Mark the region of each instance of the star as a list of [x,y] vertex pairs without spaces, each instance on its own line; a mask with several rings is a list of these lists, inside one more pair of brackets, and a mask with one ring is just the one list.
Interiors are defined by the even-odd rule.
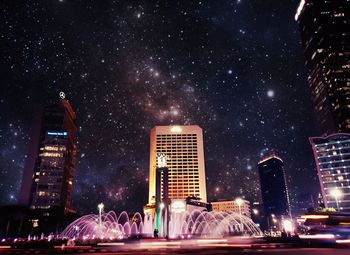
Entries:
[[273,98],[275,95],[275,94],[274,90],[270,89],[267,91],[267,95],[269,98]]
[[300,186],[294,193],[318,193],[313,158],[308,142],[308,137],[314,135],[317,129],[310,121],[313,115],[309,102],[307,79],[302,57],[303,52],[296,23],[289,18],[295,14],[295,2],[273,0],[269,9],[264,1],[218,1],[204,2],[177,1],[162,5],[154,1],[123,4],[119,1],[111,1],[107,6],[89,1],[77,1],[67,7],[68,1],[58,0],[60,9],[44,1],[30,1],[25,5],[3,4],[0,26],[2,45],[1,70],[2,92],[0,96],[0,178],[0,204],[13,204],[17,198],[31,134],[31,124],[36,105],[45,105],[58,99],[59,91],[64,91],[77,117],[78,149],[73,189],[73,207],[80,213],[90,213],[101,201],[119,211],[141,211],[147,201],[149,168],[149,137],[151,128],[157,125],[182,124],[199,125],[203,130],[207,184],[208,201],[235,197],[244,194],[251,202],[260,200],[259,184],[256,166],[263,148],[274,148],[282,152],[288,175],[292,176],[293,187]]

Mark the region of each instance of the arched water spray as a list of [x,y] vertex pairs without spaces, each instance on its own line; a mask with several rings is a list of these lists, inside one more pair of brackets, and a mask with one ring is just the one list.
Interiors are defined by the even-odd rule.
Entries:
[[217,212],[211,211],[211,212],[196,210],[191,211],[193,212],[187,212],[180,214],[175,215],[171,214],[170,229],[170,237],[175,238],[185,236],[195,236],[204,238],[211,237],[221,237],[227,235],[233,235],[237,234],[254,236],[258,236],[263,235],[261,231],[251,219],[243,215],[241,216],[236,213]]
[[130,221],[128,214],[124,210],[118,217],[114,211],[109,211],[111,212],[101,214],[101,222],[99,218],[99,215],[91,214],[83,216],[72,223],[61,233],[61,238],[80,239],[84,240],[89,239],[110,239],[110,240],[127,238],[134,235],[139,235],[142,231],[143,225],[142,220],[142,216],[138,213],[133,216]]
[[[174,213],[170,213],[169,230],[169,238],[187,237],[199,237],[204,238],[221,237],[227,235],[235,235],[240,234],[242,235],[259,236],[263,234],[251,219],[245,216],[234,213],[217,212],[211,211],[211,212],[196,210],[190,212]],[[140,213],[136,213],[130,218],[128,214],[124,211],[118,215],[115,212],[111,211],[100,215],[91,214],[83,216],[72,223],[61,233],[61,238],[79,239],[83,240],[100,239],[122,239],[141,235],[149,237],[153,236],[153,219],[150,214],[146,214],[143,220]]]

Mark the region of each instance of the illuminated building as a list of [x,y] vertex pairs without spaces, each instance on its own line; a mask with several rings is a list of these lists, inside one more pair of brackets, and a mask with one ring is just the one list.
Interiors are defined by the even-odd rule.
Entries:
[[325,0],[302,0],[298,8],[295,18],[299,23],[302,45],[303,45],[306,59],[305,64],[308,70],[308,82],[311,89],[311,95],[315,110],[318,125],[322,134],[331,134],[337,132],[341,132],[350,133],[350,27],[350,1],[346,0],[339,0],[335,1]]
[[340,211],[350,211],[350,134],[335,133],[335,134],[323,137],[316,137],[310,138],[315,158],[321,189],[324,205],[327,207],[332,207]]
[[150,157],[149,192],[149,205],[154,204],[156,196],[156,170],[158,167],[157,155],[163,155],[167,158],[168,178],[168,199],[185,199],[188,197],[193,197],[198,198],[203,202],[207,201],[206,191],[204,157],[203,138],[202,129],[198,126],[192,126],[156,126],[151,130],[150,141]]
[[270,217],[273,216],[279,219],[286,217],[290,217],[290,208],[289,197],[286,183],[286,179],[283,160],[275,153],[275,151],[271,150],[262,157],[258,163],[261,190],[264,213],[265,223],[270,226]]
[[241,205],[237,205],[239,204],[234,200],[221,200],[213,202],[211,202],[213,212],[214,211],[219,212],[223,212],[232,213],[232,212],[240,214],[240,209],[243,216],[244,215],[250,218],[251,218],[250,206],[250,202],[242,199],[242,201]]
[[76,154],[77,150],[76,145],[76,138],[77,132],[75,122],[76,116],[67,100],[60,99],[58,103],[43,108],[39,108],[35,114],[30,138],[28,154],[25,164],[19,200],[19,205],[29,206],[34,209],[40,209],[61,208],[66,212],[72,212],[72,207],[71,203],[72,197],[72,184],[75,171]]
[[[168,173],[169,171],[167,167],[166,168],[166,163],[163,165],[158,164],[159,167],[156,168],[156,202],[155,206],[156,212],[156,219],[155,227],[159,232],[159,236],[161,237],[165,237],[168,235],[169,219],[169,210],[168,187]],[[160,157],[162,156],[158,156],[158,158]]]

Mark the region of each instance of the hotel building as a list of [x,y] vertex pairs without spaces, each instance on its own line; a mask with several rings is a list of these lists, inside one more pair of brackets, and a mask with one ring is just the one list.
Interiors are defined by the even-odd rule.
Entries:
[[323,200],[325,206],[334,208],[340,211],[350,211],[350,134],[337,133],[326,137],[316,137],[310,138],[315,158],[321,189]]
[[168,169],[168,199],[185,199],[189,197],[194,197],[203,202],[207,202],[205,175],[203,136],[202,130],[199,126],[193,125],[187,126],[157,126],[152,128],[150,136],[150,159],[149,182],[149,205],[155,204],[156,190],[156,169],[159,167],[157,158],[161,155],[167,157],[166,166]]

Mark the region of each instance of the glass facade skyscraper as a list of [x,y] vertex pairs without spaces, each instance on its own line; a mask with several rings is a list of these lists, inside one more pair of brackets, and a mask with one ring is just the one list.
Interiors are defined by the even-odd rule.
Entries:
[[271,150],[262,157],[258,163],[261,190],[265,220],[267,225],[271,226],[271,216],[276,217],[280,219],[284,217],[289,217],[291,213],[290,208],[289,197],[286,182],[286,177],[285,173],[283,160],[274,152],[276,151]]
[[296,13],[295,18],[299,24],[301,39],[305,54],[305,64],[308,70],[308,81],[311,91],[312,101],[314,105],[318,127],[321,134],[328,135],[337,132],[341,132],[350,133],[350,0],[302,0]]
[[339,133],[325,137],[316,137],[310,138],[315,158],[323,199],[325,206],[334,208],[340,211],[350,211],[350,134],[343,134]]
[[[339,0],[335,1],[327,0],[301,0],[295,18],[299,24],[301,39],[305,54],[305,64],[308,70],[308,82],[311,89],[312,100],[314,105],[319,133],[323,136],[310,138],[315,157],[321,189],[325,206],[337,208],[340,210],[349,210],[348,205],[345,204],[346,195],[350,191],[343,187],[348,186],[346,182],[349,171],[349,165],[347,162],[347,144],[346,140],[350,133],[350,0]],[[342,206],[339,207],[338,200],[334,194],[341,191],[345,199]],[[332,196],[330,192],[334,192]]]
[[61,98],[57,104],[50,105],[43,108],[39,108],[35,114],[30,139],[28,153],[24,169],[21,189],[18,203],[36,209],[48,209],[58,207],[63,208],[65,212],[72,212],[72,183],[75,172],[76,152],[77,152],[76,141],[77,132],[75,122],[76,116],[68,101]]

